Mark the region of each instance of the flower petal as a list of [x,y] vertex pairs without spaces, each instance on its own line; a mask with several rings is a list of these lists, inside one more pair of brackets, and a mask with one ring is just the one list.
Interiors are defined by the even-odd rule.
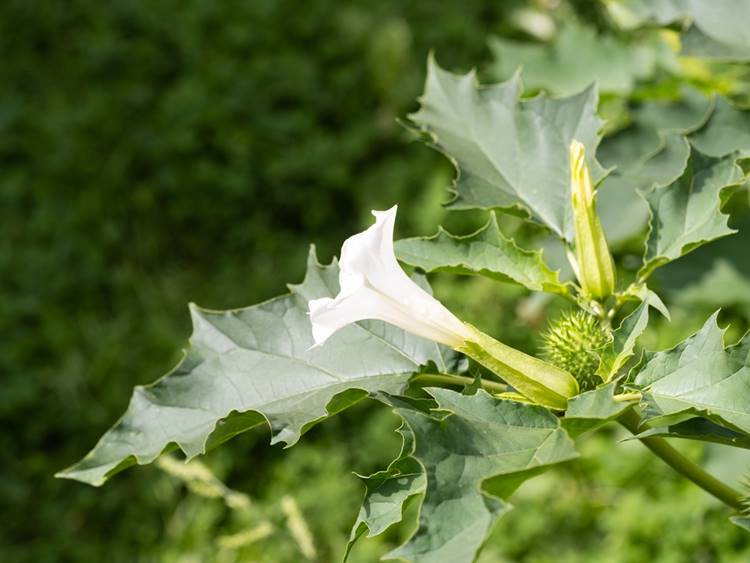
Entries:
[[385,211],[372,211],[377,221],[366,230],[347,239],[342,248],[339,279],[341,289],[336,298],[312,300],[309,305],[314,338],[317,346],[321,344],[336,331],[348,324],[367,319],[376,319],[386,321],[414,334],[452,346],[460,345],[467,333],[467,327],[437,300],[411,280],[401,268],[394,254],[393,235],[397,206]]

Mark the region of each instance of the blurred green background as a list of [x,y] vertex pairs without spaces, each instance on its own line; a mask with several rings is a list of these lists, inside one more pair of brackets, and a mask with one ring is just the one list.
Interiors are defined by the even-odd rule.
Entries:
[[[174,365],[189,333],[188,301],[212,308],[241,307],[284,292],[284,284],[302,279],[308,242],[316,243],[322,260],[328,261],[345,237],[369,223],[368,210],[400,203],[400,235],[430,234],[445,216],[440,206],[453,173],[446,160],[413,139],[395,120],[415,109],[430,48],[444,67],[459,71],[489,64],[488,36],[525,37],[517,15],[529,2],[471,0],[448,2],[286,0],[156,2],[7,0],[0,4],[0,329],[0,425],[0,562],[258,561],[336,561],[341,555],[363,491],[352,471],[367,473],[383,467],[398,450],[394,415],[366,403],[319,426],[290,451],[268,446],[267,432],[246,433],[188,470],[169,463],[129,470],[99,490],[51,477],[55,471],[77,460],[126,407],[132,385],[150,382]],[[499,523],[483,554],[483,561],[701,562],[749,560],[747,534],[727,523],[724,511],[700,491],[671,474],[634,442],[613,451],[610,436],[594,435],[582,445],[588,456],[529,483],[516,497],[517,509]],[[529,347],[538,325],[512,314],[523,292],[510,287],[437,278],[436,293],[466,316],[516,345]],[[356,546],[352,560],[371,562],[406,536],[408,525]],[[573,10],[585,21],[602,26],[601,12],[586,2],[573,2]],[[452,224],[467,230],[482,222],[482,217],[457,215]],[[684,314],[681,336],[703,319]],[[687,453],[710,460],[712,453],[697,446]]]

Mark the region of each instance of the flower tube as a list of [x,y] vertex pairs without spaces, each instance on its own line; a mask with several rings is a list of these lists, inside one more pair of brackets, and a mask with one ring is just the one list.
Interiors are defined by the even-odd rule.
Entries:
[[468,355],[495,372],[519,392],[533,401],[551,408],[564,409],[568,398],[578,393],[578,383],[568,372],[501,343],[459,319],[441,303],[411,280],[400,267],[394,253],[393,235],[397,206],[388,210],[372,212],[376,219],[375,224],[364,231],[347,239],[342,247],[339,276],[340,290],[336,297],[310,300],[308,304],[315,346],[320,346],[339,329],[362,320],[375,319],[387,322],[415,335],[441,343]]

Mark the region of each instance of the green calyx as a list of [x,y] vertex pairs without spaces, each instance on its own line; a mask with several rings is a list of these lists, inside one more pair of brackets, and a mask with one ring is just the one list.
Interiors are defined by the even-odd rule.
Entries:
[[471,335],[457,350],[472,358],[499,376],[518,393],[532,402],[556,410],[565,410],[568,399],[579,393],[579,385],[574,377],[561,368],[524,353],[498,341],[467,323],[466,325]]
[[550,324],[548,330],[542,334],[541,356],[547,361],[567,371],[575,377],[579,384],[582,391],[594,389],[601,380],[596,374],[600,361],[600,350],[607,345],[611,338],[610,334],[601,324],[597,318],[583,311],[565,313]]

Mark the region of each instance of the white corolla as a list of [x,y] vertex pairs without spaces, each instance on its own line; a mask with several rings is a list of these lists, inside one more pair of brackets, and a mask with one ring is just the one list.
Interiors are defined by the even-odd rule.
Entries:
[[340,293],[334,298],[313,299],[308,304],[315,346],[320,346],[339,329],[361,320],[374,319],[385,321],[413,334],[447,345],[471,357],[497,374],[517,391],[532,401],[559,410],[564,410],[568,398],[578,393],[578,383],[568,372],[499,342],[459,319],[437,300],[411,280],[401,268],[396,259],[393,246],[393,234],[397,207],[384,211],[372,211],[377,221],[369,229],[346,240],[342,248],[339,273]]
[[394,253],[393,236],[397,205],[386,211],[372,211],[377,221],[366,230],[347,239],[342,247],[339,273],[340,293],[334,298],[322,298],[309,301],[309,308],[315,344],[320,346],[334,333],[348,324],[367,319],[378,319],[397,326],[411,333],[458,349],[471,334],[469,328],[437,300],[411,280],[399,265]]

